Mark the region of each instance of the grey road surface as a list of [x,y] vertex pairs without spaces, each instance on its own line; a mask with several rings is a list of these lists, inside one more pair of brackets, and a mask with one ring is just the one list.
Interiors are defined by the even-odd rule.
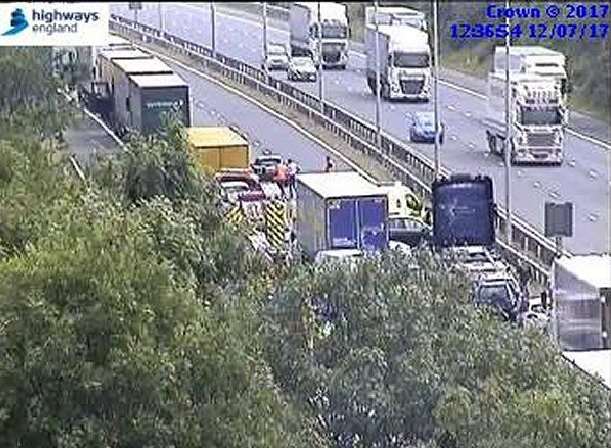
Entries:
[[[512,208],[515,214],[527,220],[541,230],[543,226],[544,201],[573,201],[575,210],[575,237],[566,240],[566,245],[574,254],[608,250],[608,213],[610,202],[608,183],[607,153],[600,146],[572,135],[567,135],[565,143],[566,159],[563,167],[514,167],[512,184],[513,200]],[[441,150],[442,164],[455,172],[480,172],[492,176],[495,185],[497,202],[504,206],[504,189],[502,161],[489,154],[486,148],[484,127],[480,124],[486,113],[486,104],[484,99],[442,85],[439,90],[442,103],[442,119],[447,125],[446,143]],[[344,71],[324,71],[326,99],[370,121],[374,119],[375,99],[367,87],[363,72],[364,56],[352,51],[349,67]],[[245,18],[228,15],[219,11],[217,15],[217,51],[256,65],[261,64],[261,28],[258,22]],[[167,31],[180,37],[209,46],[211,42],[209,8],[183,4],[167,4],[163,7]],[[407,142],[406,116],[409,112],[432,109],[432,104],[383,103],[382,123],[384,130]],[[158,26],[157,4],[144,4],[145,9],[139,12],[139,20],[152,26]],[[285,30],[268,29],[269,40],[288,43],[288,34]],[[432,145],[412,144],[418,152],[432,158],[433,154]],[[114,5],[112,12],[133,19],[133,14],[123,5]],[[316,83],[300,83],[302,89],[315,95],[318,91]],[[257,128],[262,123],[253,118],[242,116]],[[278,79],[286,79],[285,73],[276,71]]]
[[66,131],[64,137],[68,146],[69,151],[73,154],[80,165],[84,166],[94,162],[96,155],[102,155],[117,152],[119,147],[113,138],[108,135],[101,125],[86,115],[82,114],[76,120],[72,127]]

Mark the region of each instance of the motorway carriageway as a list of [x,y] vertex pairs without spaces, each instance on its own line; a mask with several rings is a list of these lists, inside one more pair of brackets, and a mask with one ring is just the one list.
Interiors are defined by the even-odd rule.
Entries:
[[[600,252],[608,249],[610,200],[608,188],[609,176],[605,148],[570,134],[565,136],[565,164],[561,167],[530,167],[514,166],[512,188],[513,212],[539,229],[543,229],[544,201],[573,202],[575,213],[574,238],[565,239],[565,246],[574,253]],[[480,97],[440,84],[440,96],[442,107],[442,119],[446,124],[446,142],[441,148],[442,164],[455,172],[481,172],[491,176],[494,181],[497,202],[504,206],[504,170],[502,160],[489,154],[485,140],[485,129],[481,123],[486,113],[486,101]],[[324,70],[325,99],[372,122],[375,116],[375,99],[366,85],[363,55],[352,51],[349,66],[345,71]],[[257,21],[224,13],[217,8],[217,51],[257,66],[261,65],[261,25]],[[185,4],[163,4],[167,32],[199,44],[210,46],[210,21],[208,5],[196,6]],[[395,103],[382,102],[382,128],[394,136],[407,142],[407,113],[419,110],[432,110],[433,104]],[[139,21],[154,27],[159,27],[158,5],[144,3],[145,9],[139,11]],[[268,27],[269,42],[282,42],[288,45],[288,31]],[[125,4],[115,5],[110,11],[133,20],[133,14]],[[413,148],[432,159],[433,144],[410,144]],[[318,88],[317,83],[300,83],[300,88],[317,96]],[[285,72],[271,72],[280,79],[286,80]],[[297,160],[305,160],[307,154],[296,154]],[[251,117],[242,116],[239,121],[245,124]],[[260,124],[259,120],[251,119],[256,130]]]

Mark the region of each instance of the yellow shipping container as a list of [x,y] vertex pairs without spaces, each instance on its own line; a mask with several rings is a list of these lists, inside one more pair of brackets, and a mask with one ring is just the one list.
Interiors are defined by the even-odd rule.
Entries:
[[214,172],[227,168],[248,168],[250,161],[250,151],[248,141],[236,132],[229,128],[225,127],[203,127],[201,128],[191,128],[187,129],[189,145],[191,150],[200,167],[205,170],[210,170]]

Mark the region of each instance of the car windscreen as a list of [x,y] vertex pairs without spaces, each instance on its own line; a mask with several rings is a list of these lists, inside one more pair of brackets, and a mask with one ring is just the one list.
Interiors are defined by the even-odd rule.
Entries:
[[294,59],[293,62],[295,66],[304,67],[309,67],[313,65],[311,61],[306,59]]
[[329,25],[323,24],[322,29],[322,38],[330,38],[343,39],[347,37],[347,28],[343,26],[333,25]]
[[427,128],[432,128],[434,127],[434,123],[433,119],[427,116],[423,117],[422,117],[418,120],[421,126]]
[[268,53],[276,56],[281,55],[285,55],[286,53],[286,51],[284,47],[278,46],[269,46],[268,49]]
[[558,108],[550,108],[540,109],[521,107],[520,112],[521,118],[520,122],[524,125],[536,125],[559,124],[561,123],[561,115]]
[[493,305],[497,305],[504,309],[510,309],[512,305],[511,301],[507,287],[502,285],[494,286],[484,286],[479,289],[477,300],[478,304]]
[[393,52],[393,64],[395,67],[410,68],[425,68],[429,66],[429,58],[428,54],[419,54],[399,52]]
[[267,166],[274,166],[280,164],[281,162],[280,160],[272,159],[261,159],[263,160],[258,160],[258,165]]

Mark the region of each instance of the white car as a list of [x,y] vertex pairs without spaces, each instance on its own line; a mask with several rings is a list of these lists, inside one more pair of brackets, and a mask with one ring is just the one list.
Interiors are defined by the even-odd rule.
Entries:
[[399,241],[389,240],[388,245],[390,250],[396,250],[405,255],[410,256],[412,253],[411,247],[405,243]]
[[289,81],[311,81],[313,82],[317,80],[317,70],[314,63],[310,57],[294,57],[290,59],[287,71],[287,77]]
[[326,250],[320,251],[316,254],[314,262],[319,265],[328,262],[352,262],[359,258],[363,257],[363,251],[356,249],[338,249],[334,250]]
[[250,191],[249,185],[245,182],[239,181],[229,181],[227,182],[222,182],[220,185],[222,192],[222,196],[224,201],[231,204],[239,204],[240,195],[246,193]]
[[266,59],[263,65],[263,69],[266,63],[269,70],[279,69],[284,70],[288,69],[289,61],[289,56],[286,48],[283,44],[275,43],[269,43],[267,49]]

